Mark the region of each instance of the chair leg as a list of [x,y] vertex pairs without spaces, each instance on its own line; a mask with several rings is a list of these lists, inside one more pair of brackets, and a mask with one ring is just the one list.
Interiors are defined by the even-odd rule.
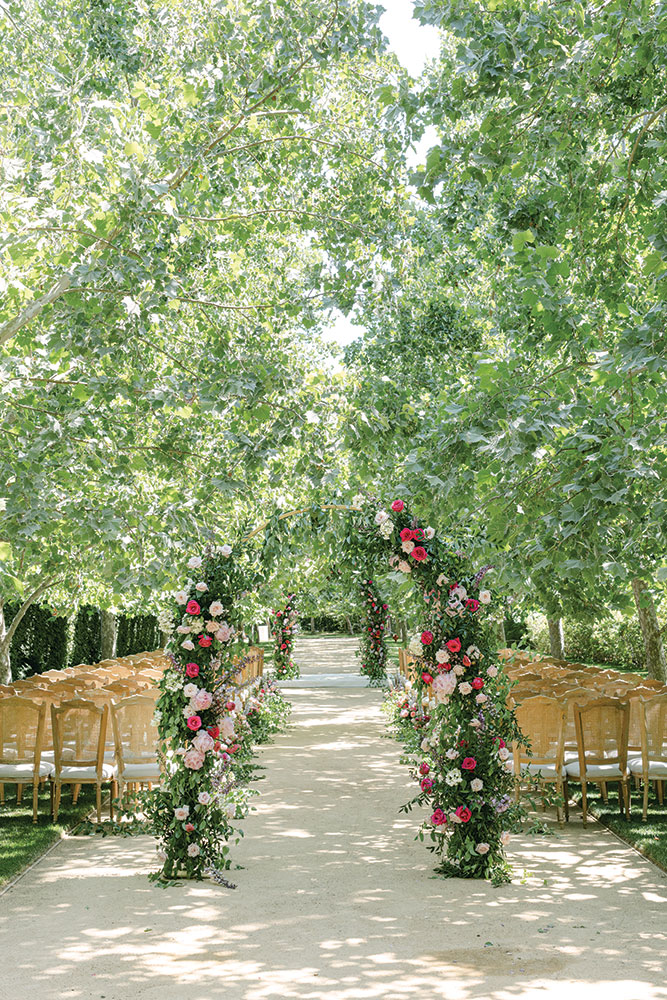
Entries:
[[17,805],[20,805],[22,803],[23,791],[23,785],[19,783],[18,785],[17,783]]
[[658,802],[661,807],[664,803],[664,781],[660,778],[657,783]]
[[54,782],[53,813],[53,822],[56,823],[57,822],[62,788],[61,782]]
[[[557,822],[561,828],[563,825],[563,821],[561,807],[560,802],[556,807]],[[559,780],[556,784],[557,793],[564,801],[563,786],[563,782]]]
[[647,816],[650,782],[647,775],[644,780],[643,797],[643,804],[642,821],[645,822],[647,821]]
[[115,799],[117,795],[117,784],[115,780],[111,782],[110,789],[110,793],[109,814],[112,822],[114,818],[113,809],[114,798]]
[[36,824],[38,817],[38,803],[39,785],[39,781],[37,778],[33,783],[33,823]]
[[582,810],[583,824],[586,825],[587,823],[587,782],[583,778],[581,783],[582,787]]
[[72,787],[72,801],[74,805],[77,803],[81,788],[81,784],[74,784]]
[[101,814],[101,784],[97,782],[96,787],[96,799],[97,821],[100,825],[102,821]]
[[0,783],[0,805],[4,806],[5,802],[5,788],[4,783]]
[[608,791],[606,782],[601,782],[600,785],[602,798],[605,803],[608,803]]
[[564,809],[565,817],[565,821],[569,823],[569,787],[568,782],[566,777],[563,782]]
[[122,818],[123,808],[123,804],[124,788],[122,780],[118,779],[118,791],[117,798],[118,802],[117,807],[117,822],[120,823]]
[[626,821],[630,821],[631,793],[631,786],[629,780],[626,779],[623,783],[624,790],[625,796],[625,815]]

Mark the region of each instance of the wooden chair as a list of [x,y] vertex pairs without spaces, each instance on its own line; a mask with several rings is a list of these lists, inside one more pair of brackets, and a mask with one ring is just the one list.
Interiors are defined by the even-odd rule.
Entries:
[[[569,809],[563,757],[564,752],[565,706],[556,699],[538,694],[524,700],[516,707],[516,717],[520,728],[531,744],[530,750],[515,743],[513,747],[513,766],[516,800],[520,799],[521,777],[527,775],[538,778],[541,784],[554,783],[564,802],[565,818],[569,821]],[[557,809],[558,821],[562,823],[560,805]]]
[[578,760],[566,764],[567,778],[581,783],[583,822],[587,824],[587,783],[605,785],[610,782],[618,782],[621,790],[620,798],[625,807],[625,816],[629,820],[630,808],[629,774],[627,767],[627,744],[629,721],[629,703],[612,698],[598,698],[584,705],[574,704],[574,713],[578,750]]
[[33,783],[33,823],[37,823],[39,786],[54,772],[53,764],[41,759],[42,744],[47,706],[17,695],[0,699],[0,800],[4,805],[4,783],[17,784],[17,800],[20,804],[23,785]]
[[641,757],[631,756],[628,761],[630,773],[642,779],[643,785],[643,806],[642,821],[647,821],[648,800],[650,781],[656,781],[659,804],[664,802],[664,782],[667,778],[667,693],[657,695],[639,702],[641,738]]
[[116,765],[114,771],[114,777],[118,785],[119,811],[119,820],[125,786],[159,783],[161,779],[161,769],[158,757],[158,730],[154,719],[155,705],[153,698],[142,695],[134,695],[114,703],[111,708],[115,747]]
[[[63,783],[75,785],[92,784],[96,786],[97,820],[101,823],[101,789],[103,784],[114,782],[113,765],[104,759],[106,734],[109,710],[109,705],[99,706],[90,700],[73,699],[51,708],[54,743],[55,770],[52,776],[53,788],[53,821],[57,821]],[[109,815],[113,818],[113,788]]]

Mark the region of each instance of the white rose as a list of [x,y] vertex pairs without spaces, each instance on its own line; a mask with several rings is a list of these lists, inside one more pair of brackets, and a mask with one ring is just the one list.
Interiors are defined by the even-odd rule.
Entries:
[[424,533],[426,540],[430,540],[434,537],[435,533],[435,529],[429,526],[424,529]]
[[453,667],[453,671],[456,676],[463,676],[465,672],[465,667],[461,664],[457,664]]
[[176,602],[180,605],[185,605],[187,602],[187,593],[182,590],[174,594],[174,598]]
[[488,590],[484,590],[479,592],[479,600],[481,604],[488,605],[491,600],[491,594]]
[[484,855],[488,853],[490,849],[490,845],[485,842],[481,842],[476,847],[476,852],[481,855]]
[[189,699],[193,698],[197,693],[199,689],[195,684],[191,683],[187,683],[183,688],[183,693],[186,698]]
[[375,516],[375,524],[380,525],[389,518],[389,514],[383,510],[379,510]]
[[192,843],[188,845],[187,852],[189,857],[195,857],[199,856],[200,852],[200,847],[196,844]]
[[458,585],[452,592],[451,596],[456,598],[460,601],[463,601],[467,599],[467,591],[462,585]]
[[182,648],[188,651],[191,651],[195,649],[194,643],[190,640],[189,639],[184,641],[181,645]]
[[487,695],[482,692],[481,692],[477,694],[476,699],[476,703],[480,705],[485,703],[488,699],[487,700]]
[[412,655],[416,656],[420,656],[423,651],[420,634],[416,634],[411,637],[409,643],[408,650]]
[[224,608],[220,601],[215,601],[211,603],[209,609],[209,613],[212,617],[216,617],[223,613]]
[[402,572],[407,574],[411,572],[411,566],[404,560],[400,560],[398,564],[398,569]]
[[500,841],[503,846],[505,846],[509,843],[511,835],[508,831],[503,831],[500,836]]
[[471,782],[470,786],[472,791],[478,792],[482,790],[483,786],[483,781],[478,778],[474,778]]
[[415,548],[415,543],[411,540],[407,540],[402,542],[402,549],[406,554],[410,554]]
[[178,807],[174,809],[174,815],[176,819],[180,821],[184,821],[188,817],[189,813],[189,805],[183,805],[185,806]]
[[196,584],[195,589],[200,592],[204,592],[208,590],[208,585],[203,581],[201,581]]
[[438,587],[442,587],[448,584],[448,577],[444,574],[440,574],[437,579],[436,584]]
[[235,818],[236,814],[236,805],[233,803],[229,803],[226,808],[226,812],[227,818],[231,819]]
[[448,663],[450,659],[448,650],[445,648],[440,648],[436,653],[436,661],[441,664]]
[[202,557],[194,556],[189,559],[187,563],[187,567],[192,570],[201,568],[202,562]]
[[451,748],[446,751],[445,755],[449,760],[453,760],[458,758],[459,754],[456,749]]
[[458,686],[459,693],[463,695],[469,695],[473,690],[471,686],[468,682],[461,682]]
[[498,755],[501,760],[506,760],[510,757],[509,750],[505,747],[501,747],[498,751]]
[[487,668],[487,675],[492,678],[497,676],[499,671],[497,667],[492,665]]
[[227,557],[231,555],[232,551],[232,547],[227,544],[223,544],[219,550],[221,555]]
[[198,800],[199,804],[206,805],[210,804],[211,800],[211,796],[207,791],[203,791],[198,794]]
[[421,749],[424,751],[428,751],[429,747],[429,742],[427,738],[423,739],[420,745],[421,745]]

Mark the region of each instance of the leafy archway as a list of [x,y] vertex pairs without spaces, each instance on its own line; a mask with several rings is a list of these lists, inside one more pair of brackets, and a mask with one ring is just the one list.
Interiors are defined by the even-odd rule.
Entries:
[[[490,617],[496,600],[483,585],[485,569],[475,573],[464,551],[413,516],[400,498],[385,506],[372,499],[353,506],[328,505],[277,515],[233,544],[225,543],[189,560],[190,579],[174,599],[175,630],[168,647],[171,665],[164,675],[158,708],[160,736],[166,751],[168,772],[156,801],[164,856],[163,875],[168,878],[179,872],[196,878],[221,864],[230,829],[222,794],[229,765],[228,742],[234,740],[236,719],[230,694],[245,654],[238,626],[238,604],[242,597],[262,585],[281,552],[279,537],[281,523],[302,514],[317,522],[333,510],[346,513],[340,558],[368,581],[376,569],[411,578],[422,608],[423,627],[410,649],[423,660],[416,686],[418,696],[437,702],[423,734],[420,791],[415,802],[433,809],[426,826],[431,845],[448,869],[466,877],[502,877],[507,873],[503,846],[514,815],[510,797],[512,778],[507,768],[510,741],[521,738],[512,712],[507,707],[507,683],[496,662]],[[262,546],[252,544],[261,535]]]

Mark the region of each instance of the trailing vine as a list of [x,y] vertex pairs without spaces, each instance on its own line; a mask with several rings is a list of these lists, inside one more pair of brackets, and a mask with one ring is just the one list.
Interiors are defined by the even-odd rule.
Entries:
[[361,674],[368,677],[370,686],[382,686],[386,681],[387,647],[386,639],[388,624],[388,605],[382,602],[372,579],[366,578],[361,586],[362,599],[364,607],[365,618],[358,655],[361,659]]
[[295,595],[290,592],[283,607],[275,610],[273,616],[272,634],[274,638],[274,670],[277,678],[297,678],[300,674],[299,667],[293,660],[293,653],[294,637],[298,614],[294,604]]

